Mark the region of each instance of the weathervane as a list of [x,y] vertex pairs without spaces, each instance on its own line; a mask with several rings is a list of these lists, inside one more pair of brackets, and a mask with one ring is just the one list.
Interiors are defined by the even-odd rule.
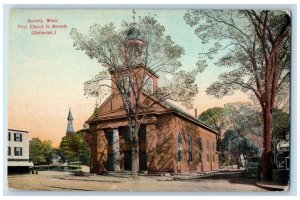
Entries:
[[135,25],[135,15],[136,13],[134,9],[132,10],[133,16],[132,15],[134,23]]

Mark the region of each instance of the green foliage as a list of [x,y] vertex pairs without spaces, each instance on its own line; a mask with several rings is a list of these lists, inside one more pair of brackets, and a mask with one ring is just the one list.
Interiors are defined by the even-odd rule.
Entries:
[[[262,145],[263,127],[263,120],[262,113],[255,108],[252,104],[248,103],[230,103],[225,105],[226,115],[231,123],[230,129],[237,131],[242,137],[246,139],[250,142],[254,143],[253,145],[258,148],[262,148],[263,144]],[[290,117],[289,113],[284,112],[279,109],[273,109],[272,114],[272,140],[284,140],[288,137],[290,125]]]
[[243,150],[248,151],[247,148],[252,148],[256,149],[255,153],[256,152],[263,147],[263,124],[262,115],[252,104],[248,103],[228,103],[230,104],[225,104],[224,108],[225,107],[227,111],[227,115],[230,120],[231,123],[230,130],[237,134],[240,141],[240,144],[244,144],[243,148],[246,148]]
[[241,103],[229,103],[224,105],[225,108],[227,113],[226,114],[230,120],[231,124],[231,129],[233,129],[241,133],[246,134],[251,134],[262,135],[263,129],[262,124],[263,126],[263,121],[261,112],[260,112],[250,103],[245,103],[239,102]]
[[[262,113],[255,108],[252,104],[248,103],[229,103],[224,105],[224,108],[218,107],[211,108],[203,112],[199,117],[202,121],[215,128],[222,127],[218,124],[226,124],[226,126],[222,125],[224,133],[224,137],[221,144],[222,151],[228,151],[228,143],[230,139],[232,143],[232,148],[237,148],[237,144],[242,144],[242,153],[249,152],[256,154],[262,147],[263,124]],[[289,118],[289,114],[278,109],[274,109],[272,114],[273,118],[272,129],[272,139],[277,141],[286,139],[288,137],[289,131],[290,122]]]
[[79,133],[74,133],[76,134],[70,134],[66,136],[63,137],[59,147],[59,150],[63,156],[65,160],[67,160],[69,162],[77,162],[79,161],[84,164],[89,164],[89,149],[88,145],[85,140],[85,136],[84,135]]
[[221,144],[223,156],[221,156],[222,162],[227,162],[227,157],[229,152],[230,158],[230,163],[237,163],[238,160],[241,154],[247,157],[255,156],[261,151],[263,144],[263,139],[262,135],[263,131],[263,124],[262,119],[261,112],[257,111],[253,105],[249,103],[229,103],[224,105],[225,114],[227,118],[227,122],[230,124],[227,129],[222,140]]
[[212,107],[214,108],[209,108],[209,109],[205,111],[200,114],[199,119],[200,120],[204,122],[208,125],[215,129],[219,132],[219,136],[221,137],[222,133],[228,124],[227,119],[226,112],[225,108],[219,107]]
[[290,117],[289,113],[283,112],[282,110],[278,109],[274,109],[272,113],[273,119],[272,128],[273,126],[272,135],[272,139],[277,141],[282,140],[286,140],[289,138],[290,122]]
[[230,156],[236,159],[238,157],[242,154],[248,157],[254,156],[258,154],[260,152],[261,148],[256,145],[256,143],[248,139],[243,137],[235,130],[228,130],[224,133],[224,137],[222,141],[222,152],[226,154],[229,152]]
[[242,132],[247,131],[252,133],[261,134],[262,124],[262,120],[261,113],[256,110],[252,104],[248,103],[237,102],[235,103],[229,103],[224,105],[224,107],[216,107],[210,108],[202,113],[199,117],[200,120],[206,123],[206,124],[219,131],[220,136],[229,129],[233,129]]
[[[229,139],[232,143],[234,149],[238,143],[243,145],[242,149],[243,153],[248,151],[255,154],[262,148],[263,122],[262,113],[255,108],[252,104],[239,102],[237,103],[231,103],[225,104],[223,108],[221,107],[216,107],[210,108],[199,115],[199,119],[217,130],[222,130],[222,135],[224,135],[221,145],[222,151],[227,151]],[[281,140],[285,140],[289,136],[290,120],[290,114],[278,109],[274,109],[272,114],[273,118],[272,129],[272,140],[277,141]]]
[[50,164],[52,160],[53,156],[53,150],[51,146],[52,142],[48,140],[42,141],[38,138],[32,138],[32,140],[30,140],[29,147],[29,156],[32,161],[34,164],[35,165],[46,164]]

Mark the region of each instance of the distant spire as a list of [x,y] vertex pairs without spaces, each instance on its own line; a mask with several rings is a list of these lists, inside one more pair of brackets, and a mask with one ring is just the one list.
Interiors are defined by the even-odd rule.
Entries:
[[69,112],[67,120],[68,120],[67,130],[66,132],[67,136],[69,134],[75,133],[72,122],[73,120],[73,118],[70,107],[69,109]]
[[69,107],[69,112],[67,120],[73,120],[72,113],[71,114],[71,109]]

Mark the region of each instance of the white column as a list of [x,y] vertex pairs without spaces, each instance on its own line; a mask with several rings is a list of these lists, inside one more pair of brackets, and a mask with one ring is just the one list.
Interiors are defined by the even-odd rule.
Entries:
[[114,171],[120,171],[120,160],[119,162],[120,155],[119,148],[120,150],[119,139],[119,134],[118,129],[114,129],[113,132],[113,153],[114,157],[113,155],[114,167]]

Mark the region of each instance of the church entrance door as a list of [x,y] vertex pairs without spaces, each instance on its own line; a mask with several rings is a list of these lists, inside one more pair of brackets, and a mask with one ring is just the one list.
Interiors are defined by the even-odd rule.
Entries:
[[139,170],[142,171],[147,171],[147,160],[146,143],[146,127],[145,125],[141,125],[139,131]]

